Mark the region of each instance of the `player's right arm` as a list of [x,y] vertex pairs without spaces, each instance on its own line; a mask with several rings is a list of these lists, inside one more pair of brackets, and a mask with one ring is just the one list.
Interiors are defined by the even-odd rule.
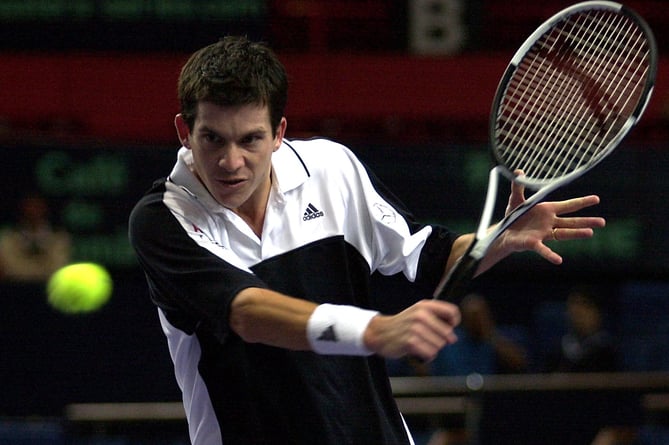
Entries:
[[454,329],[460,322],[460,312],[456,305],[438,300],[421,300],[396,315],[375,317],[370,322],[365,332],[364,341],[368,348],[385,357],[392,358],[397,358],[407,355],[421,358],[428,361],[434,358],[439,351],[446,345],[454,343],[457,339]]
[[[308,328],[314,317],[321,318],[332,314],[331,320],[337,340],[346,341],[347,332],[360,333],[361,354],[366,351],[390,358],[412,355],[428,360],[434,357],[441,348],[456,341],[454,330],[461,318],[457,306],[446,302],[434,300],[422,300],[396,315],[374,314],[359,308],[330,305],[318,305],[308,301],[284,295],[267,289],[257,288],[245,288],[235,297],[230,308],[230,328],[245,341],[296,350],[316,350],[315,337],[320,336],[319,328]],[[344,351],[353,345],[341,345]],[[341,310],[345,311],[343,318],[338,315]],[[320,312],[314,315],[318,307]],[[325,329],[332,327],[325,324]]]

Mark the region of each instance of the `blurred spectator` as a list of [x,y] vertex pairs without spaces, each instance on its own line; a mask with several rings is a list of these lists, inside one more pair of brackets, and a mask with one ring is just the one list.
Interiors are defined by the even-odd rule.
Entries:
[[490,374],[515,373],[525,373],[528,369],[528,355],[525,347],[504,334],[497,326],[489,305],[486,299],[481,294],[470,294],[464,298],[461,304],[462,324],[457,329],[458,340],[455,344],[443,349],[432,364],[432,375],[466,375],[471,373]]
[[5,280],[12,281],[45,281],[56,270],[70,262],[71,246],[71,240],[68,233],[53,227],[50,220],[48,204],[44,198],[36,194],[25,195],[20,201],[17,210],[17,219],[15,225],[3,229],[0,233],[0,277]]
[[[528,354],[524,346],[503,333],[497,325],[488,302],[484,296],[474,293],[466,296],[460,304],[462,322],[456,329],[459,341],[442,349],[434,361],[427,364],[411,358],[406,358],[399,360],[388,360],[389,375],[400,376],[423,376],[427,375],[444,376],[457,376],[475,373],[484,374],[523,373],[528,371]],[[449,445],[471,443],[471,439],[464,428],[445,427],[438,419],[429,419],[421,426],[412,425],[412,430],[420,432],[416,437],[416,443],[430,445]]]
[[548,358],[547,371],[552,372],[609,372],[618,370],[617,349],[612,334],[606,329],[604,321],[605,317],[597,294],[593,289],[585,288],[577,288],[570,292],[567,298],[566,313],[568,326],[568,330]]
[[[617,348],[613,336],[605,326],[605,313],[600,295],[595,289],[588,287],[574,288],[568,295],[566,302],[567,331],[549,356],[547,370],[553,372],[613,372],[619,370]],[[592,413],[583,412],[575,407],[574,415],[582,431],[580,442],[576,442],[577,430],[572,431],[571,443],[584,443],[595,445],[619,445],[636,443],[637,432],[634,427],[623,425],[609,425]],[[589,429],[584,426],[590,421]]]

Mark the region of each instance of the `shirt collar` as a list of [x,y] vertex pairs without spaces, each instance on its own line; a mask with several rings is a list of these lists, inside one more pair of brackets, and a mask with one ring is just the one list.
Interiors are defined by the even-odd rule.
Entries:
[[279,149],[273,153],[272,161],[274,182],[278,185],[277,189],[280,193],[284,194],[302,185],[309,178],[309,173],[304,162],[289,142],[284,140]]
[[[296,188],[305,182],[309,176],[306,166],[295,150],[288,142],[284,141],[278,150],[273,153],[272,158],[273,189],[277,192],[279,197],[283,197],[285,193]],[[193,158],[191,150],[181,146],[177,155],[177,161],[169,176],[169,180],[186,191],[190,195],[212,210],[220,211],[225,209],[212,196],[192,171]]]
[[191,150],[182,146],[179,150],[177,156],[177,161],[169,176],[170,181],[184,190],[192,197],[199,201],[207,207],[215,211],[224,209],[211,195],[205,187],[191,170],[193,162],[193,156]]

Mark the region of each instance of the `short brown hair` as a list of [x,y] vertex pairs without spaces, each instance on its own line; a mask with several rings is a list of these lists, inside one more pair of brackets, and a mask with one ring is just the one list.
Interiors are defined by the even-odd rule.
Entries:
[[250,41],[246,37],[228,36],[213,44],[196,51],[183,66],[178,82],[178,94],[182,116],[191,130],[195,121],[198,102],[205,101],[221,106],[231,106],[255,104],[268,106],[272,131],[276,131],[284,114],[287,98],[288,83],[285,69],[273,51],[264,44]]

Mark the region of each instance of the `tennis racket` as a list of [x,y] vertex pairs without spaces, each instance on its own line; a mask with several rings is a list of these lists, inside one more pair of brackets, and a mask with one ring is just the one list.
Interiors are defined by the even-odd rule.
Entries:
[[[458,301],[464,296],[478,266],[493,242],[520,217],[554,191],[586,173],[611,153],[640,118],[652,94],[657,67],[657,48],[652,32],[644,20],[634,12],[617,3],[606,1],[586,1],[564,9],[545,22],[528,38],[514,55],[499,84],[492,106],[490,122],[490,148],[496,165],[490,172],[486,199],[475,238],[465,254],[442,280],[434,292],[434,298]],[[498,179],[500,175],[517,182],[534,192],[525,202],[506,215],[494,229],[489,228],[496,201]],[[514,178],[515,169],[522,169],[526,175]]]

